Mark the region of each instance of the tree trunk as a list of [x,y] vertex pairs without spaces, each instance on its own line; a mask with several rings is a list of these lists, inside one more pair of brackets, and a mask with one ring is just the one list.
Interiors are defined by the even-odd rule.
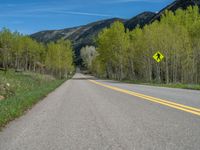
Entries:
[[169,84],[169,70],[168,61],[168,57],[166,57],[166,84]]

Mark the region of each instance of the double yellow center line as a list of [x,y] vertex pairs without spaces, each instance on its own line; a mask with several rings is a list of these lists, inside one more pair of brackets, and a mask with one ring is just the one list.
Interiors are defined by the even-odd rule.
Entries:
[[127,90],[112,86],[101,83],[93,80],[88,80],[93,83],[110,89],[123,93],[131,95],[137,97],[153,102],[157,103],[173,108],[187,112],[193,114],[200,116],[200,109],[189,106],[183,105],[178,103],[172,102],[171,101],[158,98],[142,94]]

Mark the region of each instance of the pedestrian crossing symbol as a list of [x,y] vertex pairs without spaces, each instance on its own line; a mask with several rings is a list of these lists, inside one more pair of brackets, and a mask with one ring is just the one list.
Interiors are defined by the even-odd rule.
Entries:
[[153,57],[158,63],[162,61],[164,57],[164,55],[158,51],[159,52],[156,52],[153,56]]

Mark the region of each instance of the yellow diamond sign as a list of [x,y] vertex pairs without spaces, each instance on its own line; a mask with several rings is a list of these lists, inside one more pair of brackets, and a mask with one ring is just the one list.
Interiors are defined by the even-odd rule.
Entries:
[[164,57],[164,55],[158,51],[159,52],[156,52],[153,56],[153,57],[158,63],[162,61]]

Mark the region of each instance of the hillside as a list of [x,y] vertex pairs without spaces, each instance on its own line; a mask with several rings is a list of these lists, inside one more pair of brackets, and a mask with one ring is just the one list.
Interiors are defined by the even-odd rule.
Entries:
[[76,51],[75,51],[77,56],[79,56],[81,47],[85,46],[86,45],[94,45],[94,39],[102,29],[106,27],[110,27],[110,25],[116,21],[119,21],[124,23],[126,27],[130,29],[134,29],[137,25],[143,26],[149,22],[155,15],[155,13],[151,12],[144,12],[134,17],[129,20],[122,19],[118,18],[114,18],[105,20],[99,21],[85,25],[77,27],[58,30],[41,31],[31,35],[32,38],[40,42],[49,43],[47,42],[56,41],[62,38],[71,40]]
[[32,34],[31,37],[37,41],[47,43],[51,41],[57,41],[57,40],[62,38],[71,40],[75,49],[75,52],[76,56],[79,56],[81,47],[88,45],[94,45],[94,39],[97,35],[103,28],[108,27],[113,23],[116,21],[120,21],[124,23],[125,27],[131,30],[135,28],[138,25],[142,27],[145,25],[150,23],[156,20],[159,20],[161,16],[165,11],[166,10],[170,10],[174,11],[180,8],[184,9],[191,5],[193,5],[192,6],[196,4],[200,5],[200,0],[176,0],[171,4],[164,8],[158,13],[157,14],[152,12],[144,12],[128,20],[118,18],[114,18],[95,22],[90,24],[72,28],[69,28],[58,30],[43,31]]
[[47,43],[51,41],[57,41],[57,40],[62,38],[66,39],[70,39],[73,43],[74,47],[76,50],[76,55],[79,55],[79,50],[82,46],[89,45],[93,45],[94,43],[94,38],[103,28],[108,27],[113,23],[116,21],[125,22],[126,20],[118,18],[111,18],[113,19],[104,20],[100,21],[77,27],[64,29],[60,30],[42,31],[31,35],[32,38],[35,39],[40,42],[44,42]]
[[152,19],[156,14],[157,13],[149,12],[144,12],[136,16],[125,22],[125,27],[129,29],[130,30],[134,29],[138,24],[141,28],[142,27],[150,22]]
[[174,12],[175,11],[180,8],[181,9],[185,9],[189,6],[193,6],[196,5],[200,6],[200,0],[177,0],[175,1],[169,5],[164,8],[152,18],[150,22],[152,22],[156,20],[159,20],[162,15],[166,10],[170,10]]

